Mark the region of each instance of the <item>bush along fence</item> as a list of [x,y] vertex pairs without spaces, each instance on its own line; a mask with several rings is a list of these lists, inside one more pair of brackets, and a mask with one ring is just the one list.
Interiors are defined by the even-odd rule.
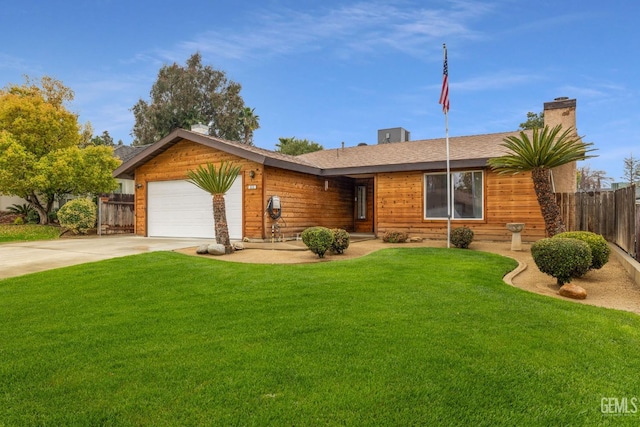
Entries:
[[99,197],[98,210],[98,234],[111,234],[134,233],[134,194],[111,194],[107,196]]
[[589,231],[604,236],[606,240],[617,245],[635,259],[640,261],[640,205],[636,204],[635,195],[635,185],[614,191],[566,193],[555,194],[568,230],[575,231]]

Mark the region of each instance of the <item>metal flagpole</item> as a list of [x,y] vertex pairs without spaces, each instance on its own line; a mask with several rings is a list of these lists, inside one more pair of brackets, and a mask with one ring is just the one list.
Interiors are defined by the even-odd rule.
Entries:
[[449,103],[448,72],[448,65],[446,44],[443,43],[443,53],[444,57],[442,89],[439,103],[442,104],[442,108],[445,115],[446,152],[446,164],[447,192],[447,248],[450,248],[451,224],[452,211],[451,190],[450,162],[449,143],[448,114],[450,104]]
[[447,185],[447,248],[450,248],[451,226],[452,209],[451,196],[451,185],[450,162],[449,140],[448,119],[448,111],[445,111],[446,152],[446,163]]

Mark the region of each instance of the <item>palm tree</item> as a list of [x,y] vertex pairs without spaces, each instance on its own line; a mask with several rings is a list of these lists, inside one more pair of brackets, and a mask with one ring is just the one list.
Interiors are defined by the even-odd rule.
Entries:
[[253,145],[252,139],[253,135],[253,131],[259,128],[259,116],[255,114],[255,108],[252,109],[248,107],[244,107],[240,113],[239,118],[241,127],[243,131],[243,143],[247,145]]
[[547,126],[542,129],[533,129],[530,138],[527,132],[521,131],[519,136],[512,136],[505,138],[503,146],[508,149],[510,153],[500,157],[490,159],[488,162],[492,169],[500,174],[510,173],[517,174],[521,172],[530,171],[534,185],[534,188],[545,224],[546,235],[550,237],[566,230],[552,187],[550,176],[550,169],[576,161],[594,157],[586,153],[596,150],[590,147],[593,143],[583,143],[572,127],[561,133],[562,125],[558,125],[551,129]]
[[206,168],[200,165],[196,171],[191,170],[187,172],[189,179],[188,181],[193,184],[212,195],[213,211],[216,242],[225,246],[225,253],[232,253],[232,247],[230,243],[227,219],[226,218],[226,205],[224,196],[229,190],[235,181],[242,167],[236,166],[229,162],[222,162],[218,170],[211,163],[207,163]]

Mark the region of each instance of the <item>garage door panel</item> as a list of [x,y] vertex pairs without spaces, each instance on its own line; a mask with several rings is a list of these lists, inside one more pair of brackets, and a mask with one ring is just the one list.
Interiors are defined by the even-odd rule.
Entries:
[[[184,237],[215,238],[212,199],[212,195],[185,180],[168,181],[150,182],[148,186],[148,235],[152,237]],[[235,182],[225,198],[230,237],[234,239],[242,239],[242,181],[239,177]]]

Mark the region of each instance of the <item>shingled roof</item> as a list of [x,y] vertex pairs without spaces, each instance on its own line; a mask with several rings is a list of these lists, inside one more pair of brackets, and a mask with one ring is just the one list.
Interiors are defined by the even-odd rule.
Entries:
[[114,156],[120,159],[124,162],[128,161],[130,159],[140,152],[147,148],[147,146],[137,146],[117,145],[114,149]]
[[[351,147],[320,151],[304,154],[296,157],[308,162],[325,171],[325,175],[333,175],[408,170],[420,170],[441,169],[446,167],[446,138],[433,139]],[[519,131],[456,137],[449,137],[451,167],[485,167],[488,159],[504,155],[506,151],[502,144],[506,137],[519,135]]]
[[[325,150],[294,156],[226,140],[182,129],[178,129],[158,142],[137,153],[114,171],[114,176],[120,178],[133,178],[135,169],[184,139],[208,146],[264,165],[324,176],[351,175],[359,174],[408,170],[431,170],[444,169],[446,165],[446,142],[444,138],[351,147]],[[509,136],[519,135],[519,131],[456,137],[450,137],[450,167],[455,168],[485,167],[488,159],[505,154],[505,149],[502,145],[504,139]]]

